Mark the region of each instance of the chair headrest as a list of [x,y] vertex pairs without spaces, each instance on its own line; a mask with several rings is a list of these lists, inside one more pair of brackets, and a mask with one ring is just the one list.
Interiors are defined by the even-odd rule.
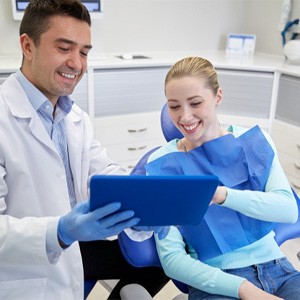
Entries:
[[183,137],[182,133],[177,129],[171,120],[171,119],[168,112],[168,107],[165,103],[162,109],[160,118],[161,122],[161,128],[164,136],[167,142],[176,138],[180,139],[181,138]]

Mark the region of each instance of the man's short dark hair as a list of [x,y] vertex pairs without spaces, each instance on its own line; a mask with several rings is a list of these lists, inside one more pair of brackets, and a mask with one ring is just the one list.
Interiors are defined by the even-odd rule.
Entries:
[[88,23],[89,26],[91,26],[91,20],[90,15],[86,7],[78,0],[31,0],[26,9],[20,26],[19,33],[21,35],[25,33],[34,41],[35,45],[39,45],[40,36],[49,29],[49,19],[54,16],[69,16],[77,19],[84,22]]

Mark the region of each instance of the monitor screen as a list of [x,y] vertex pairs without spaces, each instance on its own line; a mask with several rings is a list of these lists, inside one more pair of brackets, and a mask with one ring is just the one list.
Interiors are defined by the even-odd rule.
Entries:
[[[103,0],[81,0],[81,1],[86,7],[89,11],[91,15],[91,18],[99,18],[102,16],[103,12]],[[24,11],[29,3],[31,1],[29,0],[12,0],[13,19],[17,20],[21,20],[23,16]]]

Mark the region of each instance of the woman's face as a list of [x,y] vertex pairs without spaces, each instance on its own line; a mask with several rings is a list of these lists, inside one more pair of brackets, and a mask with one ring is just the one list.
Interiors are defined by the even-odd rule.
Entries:
[[181,132],[189,143],[189,148],[191,149],[199,146],[208,141],[220,136],[220,129],[219,122],[217,118],[217,108],[220,104],[222,100],[222,93],[220,88],[215,96],[211,90],[205,86],[205,80],[199,77],[186,76],[181,78],[171,79],[166,85],[166,94],[170,116],[174,124]]

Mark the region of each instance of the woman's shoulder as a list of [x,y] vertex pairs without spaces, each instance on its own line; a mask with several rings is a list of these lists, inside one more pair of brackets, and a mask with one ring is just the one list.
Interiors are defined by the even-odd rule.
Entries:
[[227,130],[232,133],[235,137],[238,137],[251,130],[255,130],[256,129],[260,130],[266,139],[273,149],[274,151],[276,148],[273,141],[268,132],[264,129],[257,125],[253,127],[250,128],[237,126],[235,125],[230,125]]
[[157,159],[169,153],[178,151],[177,146],[177,139],[173,139],[164,145],[159,148],[149,156],[147,163],[148,161],[148,163]]

